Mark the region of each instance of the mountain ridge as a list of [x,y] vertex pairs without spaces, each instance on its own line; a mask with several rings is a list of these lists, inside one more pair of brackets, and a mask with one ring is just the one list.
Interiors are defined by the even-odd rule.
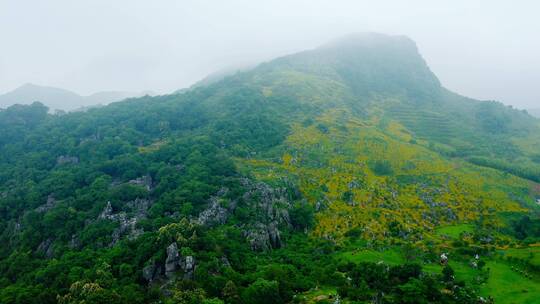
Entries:
[[87,96],[83,96],[68,90],[54,87],[43,86],[27,83],[10,91],[0,95],[0,107],[5,108],[14,104],[29,104],[36,101],[39,101],[46,105],[52,110],[60,110],[71,111],[87,107],[105,105],[111,102],[118,101],[128,98],[148,95],[149,92],[136,93],[116,91],[109,91],[97,92]]

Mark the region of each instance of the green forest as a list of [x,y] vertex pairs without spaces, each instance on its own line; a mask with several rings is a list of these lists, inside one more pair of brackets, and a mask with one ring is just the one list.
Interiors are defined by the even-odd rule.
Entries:
[[272,60],[247,71],[240,72],[169,95],[134,98],[81,112],[52,113],[42,104],[16,105],[0,110],[0,280],[0,303],[72,304],[115,303],[216,304],[297,303],[540,303],[540,119],[494,101],[479,101],[460,96],[442,87],[409,38],[375,35],[347,38],[311,50]]

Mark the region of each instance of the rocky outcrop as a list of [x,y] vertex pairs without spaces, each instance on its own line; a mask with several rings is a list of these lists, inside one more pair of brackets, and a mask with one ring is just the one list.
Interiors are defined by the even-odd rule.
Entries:
[[142,270],[142,276],[148,283],[152,283],[158,281],[164,282],[164,286],[168,285],[171,282],[178,278],[189,280],[193,279],[196,266],[196,258],[190,255],[185,257],[181,255],[178,246],[176,242],[172,242],[166,249],[167,255],[164,264],[159,264],[154,261],[149,262]]
[[169,279],[174,278],[176,272],[180,263],[180,256],[178,250],[178,248],[176,242],[174,242],[167,247],[167,257],[165,263],[165,274]]
[[256,217],[252,223],[245,224],[244,229],[244,234],[252,249],[258,251],[263,251],[282,247],[282,242],[279,227],[291,227],[291,224],[288,210],[292,207],[287,196],[287,188],[273,188],[266,184],[261,182],[253,182],[247,179],[243,179],[243,185],[247,190],[243,196],[243,200],[249,207],[255,211]]
[[35,212],[43,213],[48,211],[54,208],[56,204],[56,201],[53,195],[54,194],[49,194],[47,198],[47,199],[46,203],[42,205],[35,209],[37,211]]
[[195,258],[192,256],[186,256],[186,257],[182,259],[181,266],[181,267],[184,272],[184,279],[192,280],[194,276],[194,272],[196,267]]
[[56,163],[58,164],[56,165],[71,164],[78,164],[79,162],[79,158],[74,156],[69,156],[63,155],[58,157],[57,158]]
[[153,182],[151,177],[150,175],[146,175],[141,177],[128,181],[129,184],[135,185],[143,187],[148,191],[150,191],[151,190],[153,186]]
[[114,220],[115,218],[113,214],[113,211],[112,206],[110,201],[108,201],[105,208],[103,209],[98,218],[99,219],[107,219]]
[[152,201],[151,201],[147,199],[140,198],[136,198],[136,199],[127,203],[126,205],[130,211],[133,217],[137,218],[137,220],[140,220],[146,218],[148,210],[152,204]]
[[119,226],[113,231],[112,238],[111,246],[115,244],[125,235],[130,239],[134,239],[141,235],[144,231],[140,228],[137,227],[137,223],[142,219],[146,218],[148,209],[151,205],[151,201],[144,199],[137,198],[137,199],[126,204],[130,212],[129,216],[125,211],[114,213],[111,203],[107,201],[107,204],[98,217],[98,219],[105,219],[118,222]]
[[49,259],[53,257],[54,253],[53,243],[53,239],[49,238],[40,243],[36,251],[41,254],[45,255],[45,257],[49,258]]
[[236,202],[233,202],[226,208],[222,206],[225,200],[223,199],[224,195],[228,192],[228,189],[222,188],[217,194],[210,199],[210,207],[200,213],[196,221],[200,225],[207,226],[220,225],[225,224],[229,216],[234,210],[236,206]]
[[[246,178],[241,181],[245,191],[242,197],[239,201],[243,203],[242,207],[250,210],[250,212],[256,216],[250,218],[241,225],[244,236],[254,251],[262,251],[269,250],[273,248],[280,248],[283,244],[281,236],[280,228],[292,227],[289,215],[289,210],[291,207],[289,196],[291,191],[287,186],[274,188],[263,182],[255,182]],[[198,217],[194,222],[199,225],[208,226],[221,225],[226,223],[229,218],[234,212],[238,205],[238,201],[230,201],[225,198],[228,190],[223,188],[210,199],[208,208],[200,213]],[[299,193],[295,193],[293,188],[293,195],[299,196]]]
[[282,246],[281,235],[276,222],[273,222],[269,224],[257,223],[244,232],[245,237],[249,243],[252,250],[257,251],[264,251],[269,250],[273,248],[279,248]]
[[72,235],[69,245],[69,248],[74,249],[78,249],[80,246],[80,241],[77,235],[75,234]]
[[143,268],[142,273],[143,279],[145,279],[148,283],[152,283],[157,280],[161,278],[162,274],[162,268],[158,265],[157,265],[155,261],[153,261]]

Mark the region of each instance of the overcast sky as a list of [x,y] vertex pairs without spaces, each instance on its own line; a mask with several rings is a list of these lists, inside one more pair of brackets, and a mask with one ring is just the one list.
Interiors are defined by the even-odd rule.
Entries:
[[28,82],[65,88],[84,95],[103,90],[152,91],[164,93],[188,86],[211,72],[231,66],[248,64],[313,47],[348,33],[367,31],[407,35],[416,41],[423,56],[446,87],[464,95],[481,99],[493,99],[520,107],[540,107],[540,1],[455,0],[449,1],[418,0],[398,1],[321,1],[313,0],[299,1],[213,0],[0,0],[0,94]]

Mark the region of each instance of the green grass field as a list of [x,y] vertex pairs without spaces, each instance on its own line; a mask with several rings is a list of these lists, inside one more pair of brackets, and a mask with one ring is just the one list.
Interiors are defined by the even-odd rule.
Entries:
[[455,239],[459,238],[460,234],[464,232],[472,233],[474,231],[474,227],[472,225],[468,224],[458,224],[460,225],[443,226],[436,229],[436,233],[441,236],[447,236]]
[[[475,279],[481,272],[462,262],[454,261],[449,261],[450,267],[454,270],[455,274],[456,280],[466,281],[468,283],[472,283]],[[441,274],[444,267],[437,263],[435,264],[427,264],[423,265],[424,271],[434,274]]]
[[540,281],[525,278],[524,276],[511,269],[510,265],[497,261],[488,261],[485,267],[490,269],[489,281],[481,287],[481,294],[490,295],[495,299],[495,303],[508,304],[535,304],[540,303]]
[[[512,269],[509,263],[502,260],[487,259],[483,270],[489,269],[489,276],[487,282],[477,285],[477,279],[483,272],[473,268],[465,262],[450,259],[449,264],[455,272],[456,280],[461,280],[479,287],[480,294],[484,296],[492,296],[497,304],[519,304],[540,303],[540,280],[537,278],[530,279]],[[359,248],[344,252],[340,256],[343,260],[356,263],[365,262],[378,262],[382,261],[390,265],[397,265],[405,262],[399,248],[392,248],[382,251],[377,251],[368,249]],[[533,253],[538,253],[539,249],[535,247],[521,249],[510,249],[506,251],[507,255],[524,258],[529,257],[532,252],[536,262],[539,256]],[[444,227],[443,233],[447,234],[458,235],[463,231],[470,228],[468,225],[459,225],[459,227],[454,226]],[[443,268],[439,263],[423,264],[424,271],[434,274],[441,274]],[[317,292],[309,296],[312,300],[322,293]],[[323,289],[322,289],[323,294],[333,294]]]
[[534,265],[540,265],[540,247],[529,247],[527,248],[513,248],[502,251],[500,251],[501,255],[508,257],[513,257],[525,260]]
[[341,258],[342,258],[346,261],[357,263],[364,262],[372,262],[376,263],[382,261],[387,264],[391,265],[395,265],[404,263],[404,259],[398,249],[393,248],[383,251],[378,251],[366,249],[356,249],[352,251],[348,251],[341,254]]

